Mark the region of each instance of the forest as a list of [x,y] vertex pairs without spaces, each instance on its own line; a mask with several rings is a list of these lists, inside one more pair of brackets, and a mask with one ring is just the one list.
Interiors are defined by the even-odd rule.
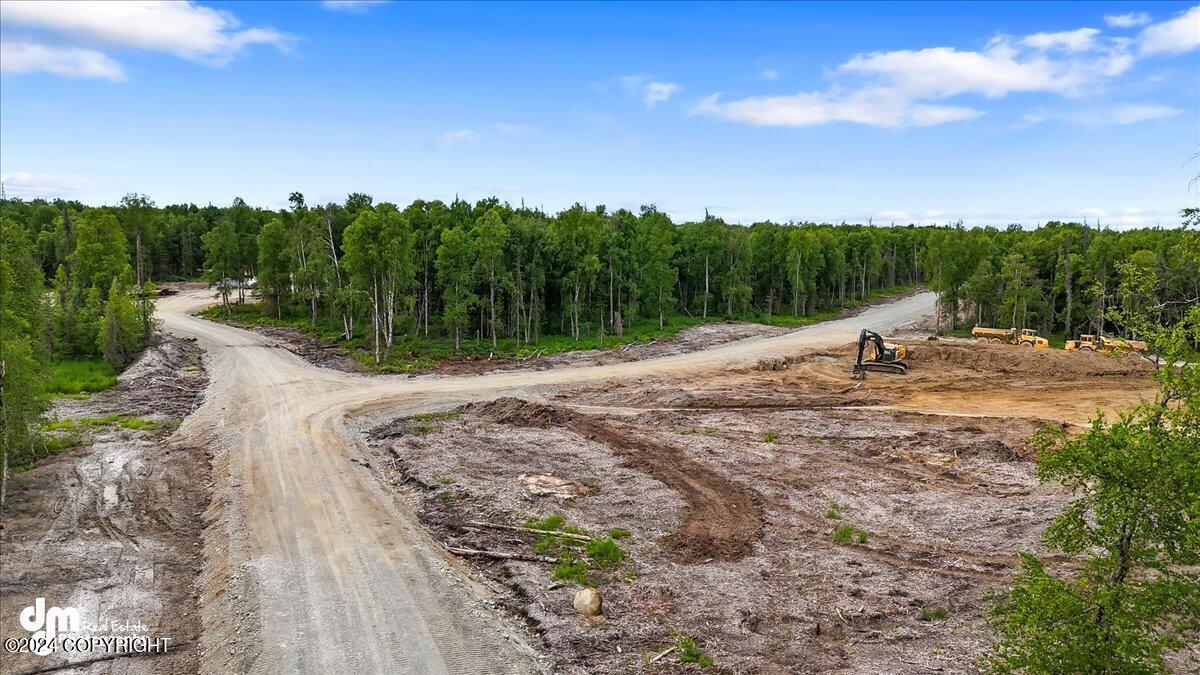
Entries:
[[[1109,319],[1109,307],[1132,302],[1155,306],[1164,322],[1181,315],[1200,294],[1200,274],[1194,257],[1177,254],[1195,234],[1196,210],[1182,211],[1183,228],[1118,230],[1052,221],[1036,229],[897,226],[759,222],[746,226],[711,217],[678,224],[651,205],[634,212],[576,205],[554,214],[486,199],[473,203],[417,200],[402,208],[356,192],[340,203],[309,205],[301,193],[292,193],[284,210],[258,209],[237,198],[230,206],[157,205],[146,195],[129,194],[114,206],[90,207],[74,201],[4,200],[2,267],[5,442],[16,449],[32,442],[16,421],[36,414],[45,403],[35,394],[49,364],[101,358],[117,373],[134,358],[151,333],[155,282],[204,278],[220,295],[219,315],[290,323],[341,341],[363,360],[387,370],[402,343],[405,359],[421,346],[442,345],[446,352],[536,346],[549,339],[589,348],[637,327],[667,328],[673,323],[736,319],[792,325],[898,289],[923,285],[938,293],[940,331],[960,332],[975,324],[1036,329],[1056,339],[1119,330]],[[1139,298],[1122,298],[1122,274],[1153,277]]]

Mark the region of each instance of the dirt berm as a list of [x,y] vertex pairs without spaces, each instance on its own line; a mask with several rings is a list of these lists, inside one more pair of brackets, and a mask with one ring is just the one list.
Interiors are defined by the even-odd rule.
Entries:
[[[1153,366],[1147,359],[1135,354],[1107,356],[1091,352],[1068,352],[1064,350],[1019,348],[1007,345],[988,345],[966,344],[943,341],[924,341],[920,342],[906,342],[907,360],[918,367],[924,363],[938,361],[973,370],[1007,374],[1017,374],[1048,379],[1109,377],[1114,376],[1147,375],[1153,372]],[[843,348],[840,354],[853,354],[853,348]]]
[[645,472],[677,492],[685,500],[687,507],[682,527],[661,542],[681,562],[710,559],[737,560],[745,556],[761,537],[763,522],[761,499],[754,491],[685,456],[678,448],[650,440],[636,428],[608,420],[601,420],[557,406],[538,404],[510,397],[503,397],[496,400],[464,406],[461,411],[498,423],[516,426],[568,429],[590,440],[605,444],[629,467]]

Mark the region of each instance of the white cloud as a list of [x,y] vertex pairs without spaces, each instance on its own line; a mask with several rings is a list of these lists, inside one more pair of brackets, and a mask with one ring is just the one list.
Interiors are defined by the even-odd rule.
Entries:
[[667,101],[678,92],[682,91],[682,87],[675,83],[652,80],[644,75],[636,74],[619,77],[618,80],[622,88],[627,92],[641,96],[646,107],[653,108],[658,104]]
[[769,80],[773,81],[779,78],[780,74],[777,70],[773,69],[765,69],[760,74],[763,79]]
[[1139,26],[1149,23],[1151,20],[1150,16],[1144,12],[1135,12],[1119,15],[1108,15],[1104,16],[1104,21],[1110,26],[1120,28],[1127,28]]
[[[1078,213],[1086,218],[1093,219],[1104,226],[1113,227],[1118,229],[1140,227],[1147,225],[1152,220],[1156,221],[1160,219],[1153,213],[1148,213],[1141,208],[1127,207],[1117,210],[1110,210],[1102,208],[1089,207],[1079,209]],[[1175,214],[1169,212],[1168,219]]]
[[[1138,50],[1180,51],[1190,44],[1180,33],[1189,17],[1200,18],[1200,6],[1169,21],[1147,27],[1137,42],[1130,38],[1106,36],[1097,28],[1037,33],[1021,37],[997,36],[979,51],[945,47],[866,53],[853,56],[832,71],[832,84],[824,90],[772,96],[752,96],[726,101],[717,93],[700,100],[691,108],[693,114],[705,114],[755,126],[809,126],[841,121],[883,127],[922,127],[973,119],[985,114],[977,106],[948,103],[945,99],[972,95],[995,99],[1018,93],[1040,93],[1075,98],[1102,91],[1111,80],[1129,71],[1136,62]],[[1174,108],[1141,105],[1115,108],[1102,124],[1128,124],[1178,114]],[[1020,126],[1029,127],[1052,118],[1046,112],[1027,113]],[[1188,33],[1193,41],[1200,42],[1200,27]]]
[[[927,98],[943,98],[966,93],[981,94],[991,99],[1017,92],[1050,92],[1075,96],[1091,85],[1124,72],[1134,63],[1123,40],[1089,48],[1098,52],[1087,56],[1050,57],[1045,48],[1019,49],[1010,39],[1002,37],[991,41],[983,51],[961,51],[946,46],[915,51],[906,50],[858,55],[840,66],[839,72],[873,76],[914,97]],[[1062,41],[1056,37],[1038,41],[1050,45]]]
[[896,210],[882,211],[879,215],[882,218],[895,221],[898,220],[907,220],[909,217],[907,212]]
[[924,211],[923,215],[927,218],[937,218],[945,214],[944,212],[939,210],[931,210],[933,209]]
[[536,132],[537,128],[531,125],[515,124],[502,122],[498,122],[493,125],[496,130],[509,135],[527,135]]
[[21,171],[17,171],[0,176],[6,193],[15,196],[45,197],[77,193],[90,187],[90,181],[82,176],[67,174],[32,173]]
[[459,129],[445,132],[438,135],[437,140],[439,147],[446,149],[463,142],[475,141],[479,139],[478,133],[470,129]]
[[323,8],[330,10],[351,13],[363,13],[375,6],[385,4],[387,0],[323,0],[321,4]]
[[1039,110],[1034,112],[1023,114],[1021,127],[1028,127],[1037,125],[1045,122],[1051,118],[1045,111]]
[[1032,34],[1023,38],[1022,43],[1027,46],[1041,50],[1048,50],[1057,49],[1068,52],[1078,52],[1089,51],[1097,46],[1095,38],[1100,34],[1100,30],[1093,28],[1081,28],[1073,31],[1068,31]]
[[1181,113],[1181,109],[1170,106],[1158,104],[1126,104],[1104,109],[1080,112],[1072,116],[1072,120],[1083,124],[1102,125],[1128,125],[1158,119],[1173,117]]
[[113,81],[124,81],[126,77],[120,64],[99,51],[77,48],[58,48],[27,42],[3,41],[0,45],[0,72],[25,73],[42,71],[70,78],[86,78],[105,79]]
[[1141,54],[1178,54],[1188,52],[1200,46],[1200,5],[1197,5],[1168,20],[1149,26],[1142,30],[1138,38]]
[[161,0],[97,1],[9,1],[3,3],[5,23],[46,29],[74,39],[119,47],[164,52],[193,61],[216,66],[225,65],[251,45],[270,45],[282,50],[289,49],[295,38],[271,28],[240,28],[240,23],[233,14],[190,2],[173,2]]
[[950,122],[978,118],[983,112],[966,107],[916,103],[894,90],[877,88],[863,90],[841,97],[819,92],[779,96],[752,97],[721,103],[720,94],[714,94],[702,100],[692,108],[691,113],[708,115],[756,126],[783,126],[804,127],[836,122],[849,122],[882,127],[928,127]]
[[666,82],[647,82],[644,88],[643,95],[645,104],[649,107],[653,107],[659,103],[668,101],[672,96],[682,90],[682,87],[678,84]]

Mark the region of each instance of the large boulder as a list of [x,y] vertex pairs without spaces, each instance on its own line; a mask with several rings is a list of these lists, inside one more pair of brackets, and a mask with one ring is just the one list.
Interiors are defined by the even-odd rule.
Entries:
[[577,592],[574,597],[573,604],[575,611],[584,616],[595,616],[600,614],[602,610],[602,600],[601,596],[597,590],[593,588],[587,588]]

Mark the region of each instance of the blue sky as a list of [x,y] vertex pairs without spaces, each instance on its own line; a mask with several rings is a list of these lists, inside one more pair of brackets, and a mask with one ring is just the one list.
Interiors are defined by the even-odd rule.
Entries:
[[1200,168],[1190,157],[1200,150],[1200,6],[1194,2],[1022,4],[694,4],[122,3],[0,3],[0,168],[9,195],[69,197],[110,204],[128,191],[146,192],[159,203],[228,203],[237,195],[256,205],[281,206],[295,189],[314,201],[339,200],[353,190],[403,204],[415,198],[498,197],[557,210],[577,201],[617,208],[653,202],[679,220],[701,216],[705,210],[745,224],[758,219],[997,224],[1085,218],[1118,227],[1177,223],[1176,211],[1198,200],[1188,181]]

